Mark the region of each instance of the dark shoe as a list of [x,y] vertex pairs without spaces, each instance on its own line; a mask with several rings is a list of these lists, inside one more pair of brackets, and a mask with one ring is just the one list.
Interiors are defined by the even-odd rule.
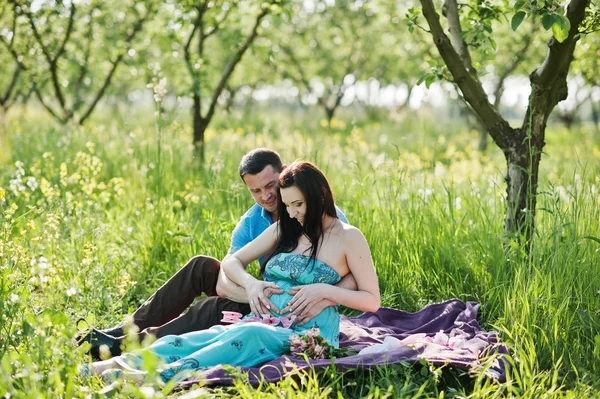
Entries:
[[90,353],[95,360],[101,360],[100,353],[100,347],[105,344],[110,350],[111,357],[118,356],[121,354],[121,339],[116,338],[101,331],[93,328],[86,335],[79,339],[78,344],[81,345],[85,342],[91,343]]
[[106,334],[116,338],[120,338],[125,336],[124,328],[121,326],[117,326],[119,327],[114,327],[109,329],[101,330],[100,331]]

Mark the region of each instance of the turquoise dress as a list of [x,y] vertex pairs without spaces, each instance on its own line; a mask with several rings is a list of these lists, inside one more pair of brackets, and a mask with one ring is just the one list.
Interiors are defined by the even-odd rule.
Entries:
[[[273,360],[286,352],[289,347],[288,338],[293,334],[300,334],[304,331],[313,327],[319,327],[321,336],[327,339],[330,345],[339,347],[339,332],[340,318],[337,306],[329,306],[305,325],[300,327],[293,325],[289,328],[285,328],[280,325],[273,326],[255,322],[234,324],[225,326],[215,326],[207,330],[196,331],[177,336],[171,335],[163,337],[141,351],[127,353],[114,359],[126,370],[140,370],[142,363],[142,351],[149,351],[164,361],[165,365],[158,370],[163,382],[175,379],[179,380],[187,377],[185,370],[196,370],[221,364],[250,367]],[[301,254],[281,253],[271,258],[265,268],[264,279],[278,285],[285,293],[271,296],[270,301],[280,309],[284,308],[292,297],[287,291],[294,286],[318,283],[335,284],[341,280],[341,276],[332,268],[323,262]]]

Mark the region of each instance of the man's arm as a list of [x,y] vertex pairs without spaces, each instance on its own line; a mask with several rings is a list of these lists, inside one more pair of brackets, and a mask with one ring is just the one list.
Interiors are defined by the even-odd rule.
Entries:
[[349,273],[341,279],[335,286],[346,289],[356,291],[358,288],[357,283],[352,274],[353,273]]

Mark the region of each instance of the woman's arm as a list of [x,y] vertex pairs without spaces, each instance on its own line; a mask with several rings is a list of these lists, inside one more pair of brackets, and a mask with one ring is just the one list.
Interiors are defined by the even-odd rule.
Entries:
[[[235,283],[228,278],[222,267],[219,269],[219,274],[216,287],[216,291],[218,296],[226,298],[236,302],[243,303],[248,303],[248,296],[244,288]],[[229,257],[232,255],[228,255],[223,259],[222,264]]]
[[344,245],[348,267],[358,286],[356,291],[341,287],[323,284],[314,284],[295,287],[288,292],[296,294],[284,311],[290,310],[296,314],[301,315],[315,303],[322,299],[326,299],[353,309],[368,311],[376,311],[380,306],[380,295],[378,282],[368,244],[362,232],[354,227],[350,227],[347,231],[344,238]]
[[225,274],[229,280],[242,288],[246,291],[249,304],[253,313],[256,314],[265,313],[268,309],[273,309],[278,312],[268,298],[265,289],[269,289],[274,292],[282,292],[276,284],[259,280],[249,274],[246,270],[246,266],[251,262],[269,253],[273,248],[277,239],[277,233],[278,223],[274,223],[258,237],[233,254],[225,258],[221,265],[221,269]]

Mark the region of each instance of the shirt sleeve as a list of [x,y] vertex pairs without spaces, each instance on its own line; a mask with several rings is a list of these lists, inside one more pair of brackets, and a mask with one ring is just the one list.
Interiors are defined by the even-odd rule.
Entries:
[[249,222],[250,218],[244,217],[238,223],[234,229],[232,234],[231,243],[228,254],[232,254],[239,250],[252,240],[250,233],[250,224]]
[[350,224],[347,219],[343,212],[337,207],[337,205],[334,207],[336,208],[336,212],[338,217],[342,222],[346,224]]

